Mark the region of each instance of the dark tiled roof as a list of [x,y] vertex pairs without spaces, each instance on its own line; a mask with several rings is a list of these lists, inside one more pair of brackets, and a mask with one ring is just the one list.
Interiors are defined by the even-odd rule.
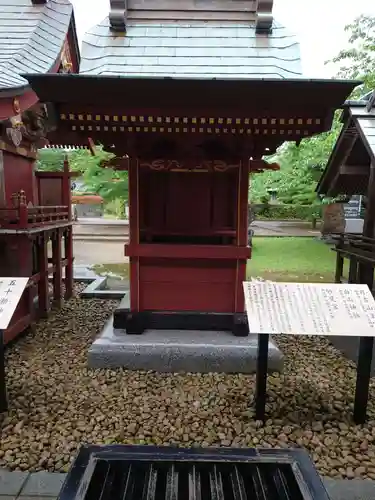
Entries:
[[128,19],[126,34],[111,32],[108,18],[89,31],[85,36],[82,49],[81,74],[94,75],[120,75],[154,77],[184,77],[245,79],[250,78],[297,78],[301,76],[300,52],[297,40],[286,29],[274,22],[273,31],[269,34],[256,34],[254,22],[212,21],[200,21],[144,20]]
[[62,48],[70,24],[73,8],[68,0],[50,0],[45,4],[33,5],[31,0],[0,0],[0,91],[21,88],[28,85],[27,81],[19,75],[29,73],[45,73],[49,71],[57,59]]
[[[318,184],[317,191],[320,194],[326,194],[334,196],[341,194],[353,195],[354,194],[367,194],[370,167],[370,163],[375,161],[375,108],[371,109],[366,109],[366,102],[361,101],[362,105],[359,103],[349,103],[352,104],[346,111],[346,122],[337,141],[329,159],[326,167]],[[341,173],[340,169],[344,164],[352,165],[352,173],[348,174]]]

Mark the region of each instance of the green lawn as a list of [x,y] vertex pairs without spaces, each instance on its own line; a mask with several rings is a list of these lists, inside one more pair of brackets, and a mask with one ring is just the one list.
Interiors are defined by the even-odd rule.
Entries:
[[129,267],[127,263],[121,263],[117,264],[98,264],[91,267],[97,274],[102,275],[113,274],[119,277],[124,279],[128,279],[129,275]]
[[330,249],[331,247],[317,240],[307,237],[255,237],[253,240],[253,247],[252,258],[248,264],[248,277],[260,277],[271,280],[278,281],[309,282],[332,282],[334,277],[336,254]]
[[[335,254],[329,246],[312,238],[294,237],[254,237],[252,257],[248,264],[248,277],[261,278],[277,281],[310,282],[333,282],[335,267]],[[128,278],[128,264],[117,264],[97,265],[92,267],[100,274],[112,273],[124,278]]]

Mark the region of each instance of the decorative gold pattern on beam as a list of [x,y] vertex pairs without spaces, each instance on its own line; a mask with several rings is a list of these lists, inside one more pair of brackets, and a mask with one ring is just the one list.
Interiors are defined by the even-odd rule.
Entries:
[[223,134],[244,135],[242,134],[253,135],[273,135],[306,136],[310,135],[310,131],[305,129],[274,129],[264,128],[266,129],[256,128],[221,128],[204,126],[206,127],[182,127],[178,126],[168,127],[161,126],[155,127],[133,125],[135,126],[119,126],[97,125],[94,127],[91,125],[79,125],[79,126],[71,124],[71,131],[91,131],[95,129],[98,132],[112,132],[116,133],[123,132],[150,133],[183,133],[216,134],[218,135]]
[[182,124],[221,125],[260,125],[265,126],[274,125],[307,125],[309,126],[320,125],[322,122],[321,118],[311,118],[293,117],[279,118],[247,117],[243,118],[235,117],[195,117],[167,116],[163,117],[157,116],[133,115],[129,116],[125,115],[94,114],[80,113],[60,113],[60,120],[79,121],[98,121],[118,123],[120,120],[124,123],[141,124],[145,122],[163,124]]
[[241,164],[229,164],[221,160],[205,160],[199,161],[189,160],[183,161],[172,159],[158,159],[151,161],[139,161],[139,167],[159,171],[184,172],[224,172],[230,169],[238,169]]

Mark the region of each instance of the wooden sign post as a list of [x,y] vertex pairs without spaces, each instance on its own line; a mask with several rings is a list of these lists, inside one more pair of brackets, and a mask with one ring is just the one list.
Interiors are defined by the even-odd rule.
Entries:
[[0,412],[6,411],[8,407],[6,389],[5,364],[5,358],[4,337],[3,332],[8,326],[11,320],[15,310],[24,291],[28,282],[28,278],[8,278],[0,278]]
[[5,352],[4,345],[3,330],[0,330],[0,412],[7,411],[7,398],[6,391],[5,370]]
[[354,419],[357,424],[365,423],[369,389],[373,347],[375,332],[375,301],[367,285],[349,284],[310,284],[259,282],[244,282],[245,301],[250,332],[258,333],[258,350],[255,403],[257,420],[265,420],[268,350],[269,335],[285,334],[290,335],[335,335],[360,336],[360,342],[357,366],[357,375],[354,412]]

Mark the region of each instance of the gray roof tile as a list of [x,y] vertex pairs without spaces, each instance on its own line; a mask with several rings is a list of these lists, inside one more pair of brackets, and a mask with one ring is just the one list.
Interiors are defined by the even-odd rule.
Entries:
[[83,43],[80,73],[84,74],[101,75],[134,75],[146,76],[191,77],[216,78],[220,76],[238,78],[294,78],[302,76],[299,45],[295,37],[279,24],[275,23],[273,31],[270,35],[256,35],[254,24],[223,22],[144,22],[129,21],[126,35],[111,32],[108,18],[87,33]]
[[26,73],[45,73],[49,71],[55,62],[62,48],[71,20],[73,10],[72,6],[68,0],[50,0],[44,5],[33,5],[31,0],[0,0],[0,91],[27,86],[28,82],[19,75]]
[[368,114],[368,118],[358,118],[357,121],[363,135],[365,145],[371,157],[371,160],[374,161],[375,157],[375,112],[373,116],[369,111]]

